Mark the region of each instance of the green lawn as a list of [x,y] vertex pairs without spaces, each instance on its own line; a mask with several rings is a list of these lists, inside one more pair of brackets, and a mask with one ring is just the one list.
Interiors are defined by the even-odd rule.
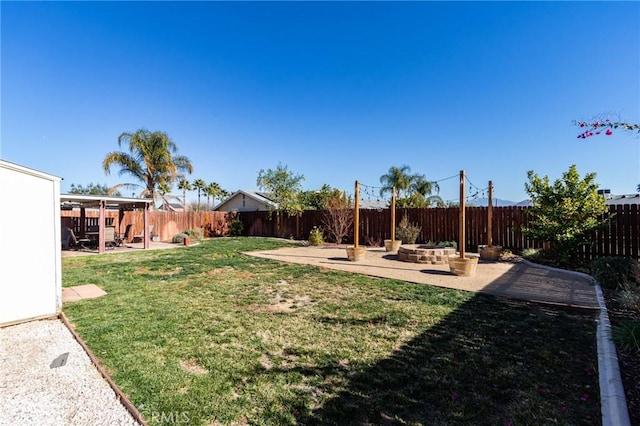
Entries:
[[152,425],[171,419],[194,424],[426,424],[485,424],[489,425],[600,424],[600,412],[594,316],[585,314],[439,288],[254,258],[239,252],[282,246],[285,242],[252,238],[225,238],[206,241],[188,248],[63,259],[63,286],[94,283],[109,293],[106,297],[64,305],[64,312],[116,382]]

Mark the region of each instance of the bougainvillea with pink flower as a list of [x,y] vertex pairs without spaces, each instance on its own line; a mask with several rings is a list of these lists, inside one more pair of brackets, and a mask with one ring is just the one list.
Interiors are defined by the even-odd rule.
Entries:
[[578,138],[585,139],[589,137],[603,134],[610,137],[614,132],[612,130],[619,129],[626,131],[636,132],[640,133],[640,125],[638,124],[630,123],[622,121],[612,121],[608,119],[599,120],[595,119],[594,120],[582,121],[573,121],[573,124],[578,126],[584,130],[576,137]]

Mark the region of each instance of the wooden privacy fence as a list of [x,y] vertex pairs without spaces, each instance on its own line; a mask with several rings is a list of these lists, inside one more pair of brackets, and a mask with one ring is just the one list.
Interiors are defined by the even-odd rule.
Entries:
[[[284,215],[278,215],[274,212],[241,212],[238,217],[243,223],[246,235],[255,236],[273,236],[287,238],[306,239],[314,226],[323,227],[323,210],[307,210],[299,217],[291,217]],[[410,223],[422,227],[416,243],[447,241],[457,241],[459,233],[459,212],[457,208],[420,208],[418,209],[396,209],[396,219],[397,223],[406,215]],[[526,213],[527,207],[502,207],[493,209],[493,226],[494,244],[520,250],[526,247],[533,247],[534,242],[525,240],[520,231],[521,225],[529,223]],[[360,209],[360,226],[361,244],[365,244],[369,241],[376,240],[380,242],[391,237],[391,215],[389,209]],[[477,207],[469,207],[466,212],[467,246],[473,249],[482,244],[486,244],[487,220],[487,208]],[[353,244],[353,229],[351,229],[345,243]]]
[[[584,247],[582,254],[584,258],[589,259],[605,256],[620,256],[640,258],[640,210],[637,205],[610,206],[609,212],[603,216],[611,218],[609,224],[604,230],[593,232],[594,245]],[[298,217],[291,217],[273,212],[239,212],[239,219],[243,222],[245,235],[254,236],[270,236],[300,239],[307,239],[310,231],[315,226],[323,226],[323,211],[307,210]],[[445,241],[459,241],[459,212],[457,208],[422,208],[420,209],[396,209],[396,219],[397,223],[406,215],[410,223],[420,226],[421,230],[418,236],[417,243]],[[541,248],[543,242],[529,239],[522,234],[522,228],[528,226],[532,219],[528,207],[493,207],[492,233],[494,245],[500,245],[517,253],[528,248]],[[360,209],[360,244],[365,244],[371,240],[381,241],[390,238],[391,216],[389,209]],[[466,247],[473,251],[487,242],[487,207],[468,207],[466,211]],[[344,243],[353,244],[353,229]]]
[[[640,258],[640,210],[638,205],[612,205],[605,216],[610,218],[609,225],[605,229],[593,233],[594,245],[584,247],[582,254],[586,260],[608,255]],[[240,212],[237,217],[243,224],[243,235],[306,239],[314,226],[323,226],[323,210],[306,210],[299,216],[292,217],[274,212]],[[203,229],[206,236],[228,235],[229,223],[236,217],[234,213],[220,212],[172,212],[150,211],[149,216],[150,225],[154,225],[153,234],[158,234],[160,241],[170,241],[175,234],[191,229]],[[410,223],[422,227],[416,243],[446,241],[459,241],[459,214],[457,208],[423,208],[419,209],[396,209],[396,219],[397,223],[406,215]],[[542,248],[542,242],[526,239],[520,230],[532,221],[528,207],[493,207],[493,243],[518,253],[527,248]],[[360,209],[360,245],[373,240],[381,241],[390,238],[391,216],[389,209]],[[466,211],[466,247],[473,251],[487,242],[487,207],[468,207]],[[136,235],[142,233],[143,211],[127,211],[121,214],[116,210],[106,210],[106,224],[115,226],[117,232],[124,233],[127,224],[132,224]],[[61,211],[63,226],[70,226],[77,234],[80,230],[80,213],[76,211]],[[98,212],[87,209],[85,216],[85,227],[97,226]],[[353,244],[353,230],[351,230],[344,243]]]
[[[175,235],[186,230],[202,229],[206,237],[226,235],[228,231],[228,225],[235,215],[225,212],[178,212],[150,211],[149,216],[149,226],[153,226],[152,235],[158,235],[159,241],[171,241]],[[118,233],[123,234],[129,224],[133,225],[131,235],[143,233],[143,211],[126,211],[121,213],[117,210],[106,210],[105,219],[107,225],[115,226]],[[68,211],[62,210],[62,226],[69,226],[77,235],[81,235],[80,216],[80,211]],[[98,210],[87,209],[85,213],[85,229],[98,225]]]

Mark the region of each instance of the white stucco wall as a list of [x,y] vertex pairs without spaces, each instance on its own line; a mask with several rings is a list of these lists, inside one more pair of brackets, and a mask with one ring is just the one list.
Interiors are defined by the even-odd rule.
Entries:
[[62,277],[61,272],[60,201],[60,178],[0,160],[0,325],[41,317],[54,315],[61,310]]
[[266,205],[245,194],[236,194],[234,197],[226,201],[219,210],[224,211],[236,211],[240,212],[245,211],[255,211],[259,210],[262,211],[267,210]]

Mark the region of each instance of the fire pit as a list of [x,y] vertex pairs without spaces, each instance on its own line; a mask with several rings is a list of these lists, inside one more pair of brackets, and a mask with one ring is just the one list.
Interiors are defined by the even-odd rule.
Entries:
[[402,261],[414,263],[437,264],[448,264],[449,256],[455,255],[456,251],[450,247],[422,245],[417,245],[401,245],[398,251],[398,259]]

